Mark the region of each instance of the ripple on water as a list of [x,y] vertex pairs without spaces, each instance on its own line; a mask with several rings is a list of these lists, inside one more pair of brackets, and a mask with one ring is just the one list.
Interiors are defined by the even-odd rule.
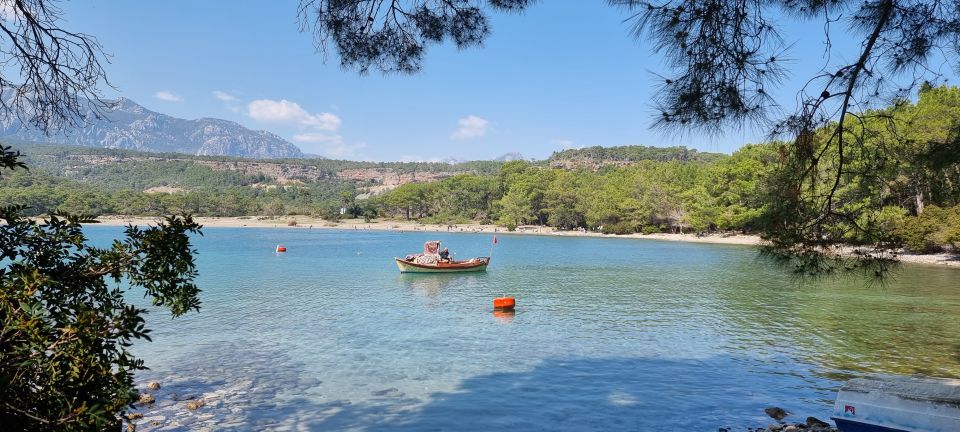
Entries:
[[[440,238],[462,257],[489,253],[489,235],[349,232],[331,230],[209,229],[197,242],[203,310],[172,321],[160,311],[147,318],[155,341],[134,347],[152,369],[137,376],[140,384],[157,379],[164,385],[149,416],[160,416],[175,430],[298,430],[488,430],[501,427],[521,430],[715,430],[720,426],[766,426],[765,406],[777,405],[796,413],[826,417],[839,380],[872,372],[916,373],[960,377],[960,271],[906,267],[898,280],[880,289],[849,280],[800,284],[756,258],[753,248],[614,239],[503,236],[487,275],[398,275],[391,258],[420,248],[421,241]],[[516,296],[519,308],[513,315],[494,315],[491,300],[502,293]],[[210,398],[208,405],[191,412],[171,395]],[[120,231],[97,227],[92,235],[105,241]],[[282,256],[271,252],[278,242],[291,250]]]

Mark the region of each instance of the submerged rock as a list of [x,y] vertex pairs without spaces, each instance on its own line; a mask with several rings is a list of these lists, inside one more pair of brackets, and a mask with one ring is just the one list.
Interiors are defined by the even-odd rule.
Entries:
[[161,386],[158,381],[157,383],[156,381],[151,381],[153,382],[149,382],[146,386],[147,389],[157,391],[155,390],[160,390]]
[[204,399],[198,399],[196,400],[191,400],[186,403],[186,408],[191,411],[194,411],[205,405],[206,403]]
[[156,398],[152,395],[144,393],[139,395],[139,403],[146,405],[148,404],[152,404],[155,402]]
[[372,392],[373,396],[381,396],[394,395],[400,393],[399,389],[395,388],[389,388],[381,390]]
[[806,427],[817,430],[826,429],[831,428],[830,424],[827,423],[816,418],[816,417],[811,416],[806,418]]
[[767,415],[776,420],[779,421],[791,414],[784,409],[777,407],[769,407],[764,409],[764,411]]

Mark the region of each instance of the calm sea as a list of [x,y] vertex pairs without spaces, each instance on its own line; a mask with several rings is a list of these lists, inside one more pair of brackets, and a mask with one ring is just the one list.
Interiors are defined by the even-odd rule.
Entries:
[[[391,258],[420,250],[425,240],[441,240],[460,258],[490,254],[491,234],[407,233],[305,229],[209,229],[196,240],[203,305],[201,311],[176,319],[157,309],[147,317],[154,341],[134,347],[152,369],[138,375],[138,384],[157,379],[163,386],[154,409],[146,411],[146,419],[173,430],[710,430],[767,426],[763,407],[776,405],[803,416],[829,417],[835,392],[843,380],[869,373],[897,373],[960,377],[960,271],[933,267],[906,266],[887,286],[869,286],[857,279],[799,283],[761,259],[751,247],[605,238],[584,238],[499,235],[491,266],[486,274],[442,275],[400,275]],[[516,314],[494,312],[491,299],[504,294],[517,297]],[[121,234],[121,228],[93,227],[88,232],[100,245]],[[205,397],[209,404],[191,413],[183,407],[185,399]],[[286,254],[273,253],[277,243],[289,248]],[[138,292],[130,299],[146,304]]]

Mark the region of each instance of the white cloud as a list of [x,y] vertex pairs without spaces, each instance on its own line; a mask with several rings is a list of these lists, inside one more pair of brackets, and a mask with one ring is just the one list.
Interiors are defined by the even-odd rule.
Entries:
[[0,19],[7,21],[12,21],[18,18],[20,14],[12,2],[2,2],[0,5]]
[[564,139],[554,138],[556,139],[551,139],[550,143],[554,146],[559,147],[562,149],[569,149],[576,148],[574,141],[568,139]]
[[428,158],[418,155],[403,155],[399,157],[398,162],[411,163],[409,162],[430,163],[437,163],[442,162],[450,160],[439,157],[434,157]]
[[473,115],[469,115],[458,120],[458,129],[453,132],[450,136],[451,139],[460,140],[482,137],[486,134],[489,125],[489,121],[480,117]]
[[14,1],[8,0],[0,2],[0,19],[10,22],[21,21],[25,16],[20,8],[27,9],[31,15],[35,16],[37,15],[36,8],[30,6],[33,6],[25,2],[17,6]]
[[304,143],[338,143],[342,142],[342,137],[339,135],[330,135],[323,133],[308,132],[310,133],[303,133],[292,136],[294,141]]
[[240,99],[227,92],[217,90],[212,92],[215,98],[221,101],[229,103],[235,103],[240,101]]
[[318,132],[309,132],[298,134],[293,136],[293,141],[301,144],[310,151],[316,152],[324,156],[337,159],[362,159],[366,157],[358,152],[368,147],[367,143],[345,144],[341,135]]
[[323,147],[323,155],[335,159],[356,159],[363,160],[367,159],[365,156],[358,152],[368,147],[366,143],[348,144],[341,143],[337,144],[328,144]]
[[157,91],[154,95],[155,98],[162,101],[171,102],[179,102],[183,101],[183,98],[171,92],[163,90],[164,91]]
[[261,99],[253,101],[248,104],[248,116],[259,122],[286,123],[317,130],[336,131],[341,123],[341,119],[336,115],[324,112],[315,114],[311,114],[305,110],[297,103],[285,100],[278,100]]
[[241,112],[242,108],[241,103],[241,99],[228,92],[217,90],[212,92],[214,97],[224,103],[225,107],[229,110],[235,113]]

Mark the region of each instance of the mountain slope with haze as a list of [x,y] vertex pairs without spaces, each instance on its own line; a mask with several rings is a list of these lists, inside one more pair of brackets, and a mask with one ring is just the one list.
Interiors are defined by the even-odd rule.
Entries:
[[235,122],[221,119],[209,118],[186,120],[151,111],[129,99],[121,98],[100,119],[88,114],[87,124],[81,127],[73,127],[52,135],[47,135],[35,129],[26,127],[15,117],[0,120],[0,138],[49,143],[136,150],[140,151],[181,153],[205,156],[235,156],[253,158],[294,158],[303,157],[302,151],[293,144],[270,132],[251,130]]

